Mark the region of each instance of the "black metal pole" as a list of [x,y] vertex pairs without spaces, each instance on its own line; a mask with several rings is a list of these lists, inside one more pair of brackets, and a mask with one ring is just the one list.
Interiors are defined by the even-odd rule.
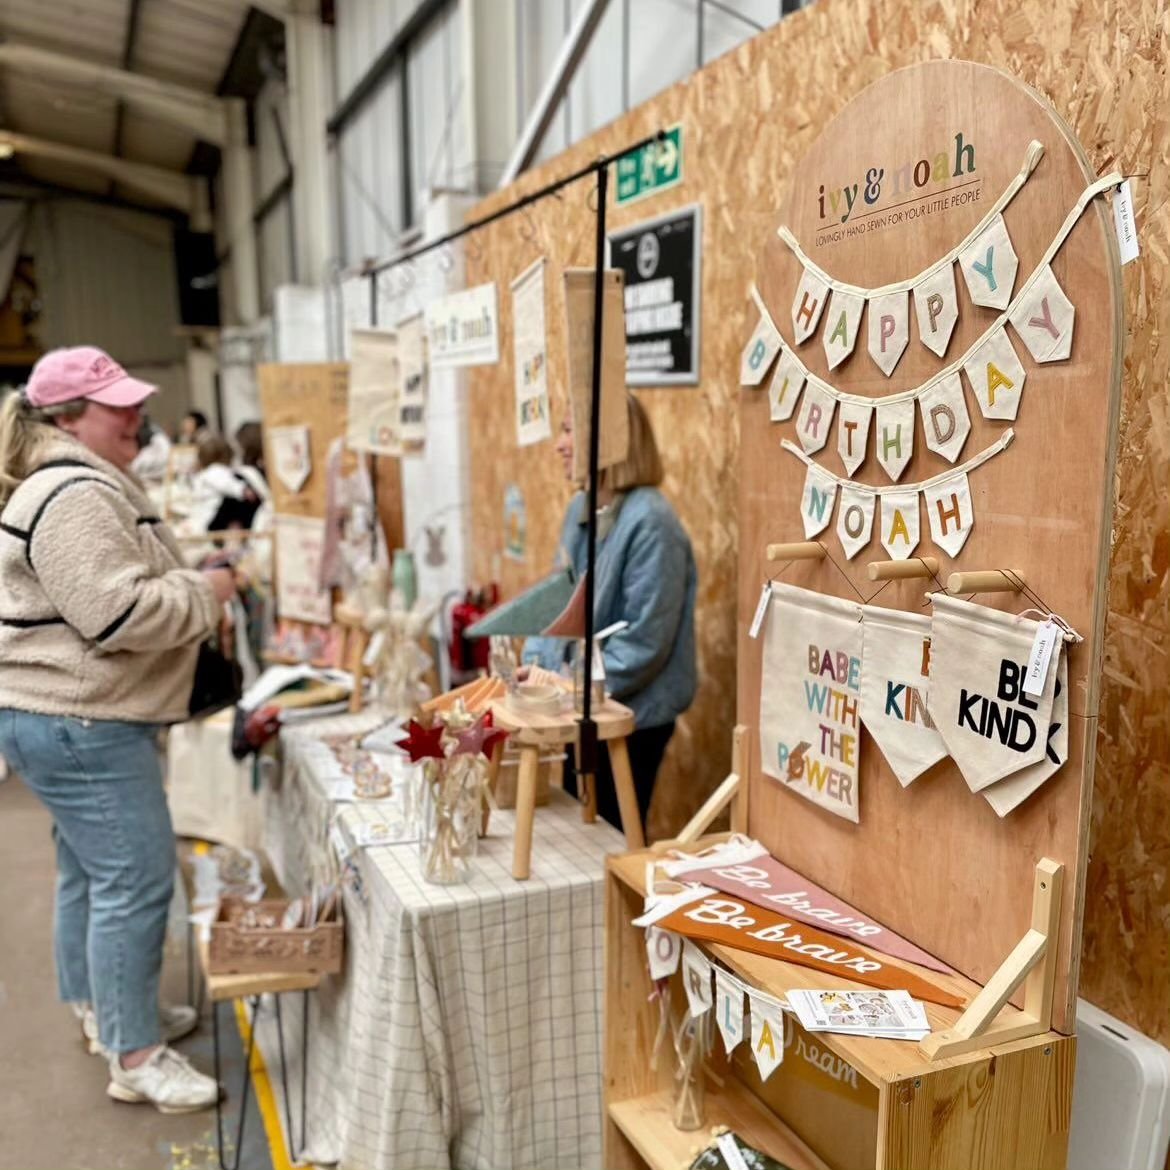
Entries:
[[597,168],[597,195],[594,304],[587,498],[587,567],[585,583],[585,634],[583,671],[584,683],[583,716],[580,724],[578,769],[586,802],[593,812],[596,807],[595,783],[597,756],[597,728],[592,716],[594,604],[599,467],[599,439],[601,396],[607,196],[609,168],[607,159],[603,156]]

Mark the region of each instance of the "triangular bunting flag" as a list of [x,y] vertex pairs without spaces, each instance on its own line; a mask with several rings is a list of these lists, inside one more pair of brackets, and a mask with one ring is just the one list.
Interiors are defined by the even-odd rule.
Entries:
[[805,380],[803,367],[794,354],[785,345],[781,350],[769,388],[770,414],[771,420],[775,422],[786,422],[793,414]]
[[874,298],[868,304],[868,349],[873,360],[887,377],[891,376],[908,344],[909,328],[909,293],[903,290]]
[[756,327],[741,354],[740,377],[740,385],[746,387],[755,387],[761,384],[782,344],[781,337],[770,317],[765,310],[761,315]]
[[744,1038],[744,988],[734,977],[720,967],[714,967],[716,1020],[724,1042],[726,1051],[729,1055]]
[[834,369],[851,354],[854,348],[865,303],[864,297],[834,287],[827,312],[827,321],[823,334],[823,344],[829,368]]
[[700,949],[688,940],[684,938],[682,953],[683,978],[691,1015],[697,1017],[710,1010],[713,1005],[713,999],[711,987],[711,965]]
[[1060,286],[1050,266],[1046,266],[1011,313],[1010,321],[1034,359],[1041,363],[1064,360],[1070,356],[1074,325],[1075,309]]
[[837,533],[847,559],[851,559],[871,541],[876,499],[875,493],[860,490],[850,485],[841,485],[841,496],[837,524]]
[[872,406],[847,400],[840,403],[838,423],[838,452],[848,474],[851,478],[866,457],[869,430],[873,411]]
[[802,403],[797,418],[796,428],[799,441],[806,452],[812,454],[824,447],[827,441],[836,404],[836,397],[825,384],[810,376],[807,381]]
[[958,556],[974,525],[974,515],[967,472],[960,472],[940,483],[924,486],[923,493],[933,543],[953,558]]
[[1001,213],[991,221],[986,229],[959,254],[958,262],[962,271],[972,300],[977,305],[1004,310],[1010,302],[1018,265],[1018,260]]
[[908,400],[884,403],[879,400],[876,409],[876,435],[875,442],[878,461],[892,481],[897,481],[912,457],[914,433],[914,400]]
[[649,926],[646,932],[646,942],[651,980],[656,981],[670,977],[677,971],[681,956],[681,937],[654,926]]
[[826,528],[831,521],[838,484],[835,478],[811,463],[807,469],[806,478],[801,501],[801,511],[806,539],[811,539]]
[[956,371],[934,383],[919,395],[918,402],[927,447],[952,463],[958,459],[970,430],[970,421],[960,376]]
[[751,1018],[751,1043],[754,1056],[762,1081],[766,1081],[773,1071],[784,1061],[784,1028],[783,1011],[776,1001],[749,990],[748,995]]
[[881,543],[891,558],[897,560],[909,559],[919,542],[919,518],[918,491],[913,490],[904,492],[896,491],[881,493]]
[[994,330],[984,343],[975,350],[964,364],[964,369],[984,417],[991,419],[1015,420],[1017,414],[1026,375],[1004,326]]
[[828,294],[828,285],[812,272],[803,268],[801,280],[797,288],[792,307],[792,318],[794,337],[797,344],[801,344],[807,340],[815,330],[823,311]]
[[958,300],[955,286],[953,264],[948,262],[913,288],[919,337],[923,344],[940,357],[945,355],[958,317]]

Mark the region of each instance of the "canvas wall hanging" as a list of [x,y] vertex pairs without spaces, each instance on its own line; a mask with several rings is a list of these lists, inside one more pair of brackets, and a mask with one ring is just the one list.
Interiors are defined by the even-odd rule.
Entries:
[[499,339],[496,284],[492,282],[459,291],[426,305],[425,322],[429,364],[432,369],[454,368],[497,363],[499,359]]
[[325,539],[325,523],[323,519],[298,516],[276,515],[274,521],[276,591],[276,608],[278,617],[328,626],[332,620],[331,593],[320,588],[318,582]]
[[394,330],[351,329],[349,337],[350,368],[346,441],[350,449],[379,455],[396,456],[402,451],[399,436],[399,409],[400,375],[397,334]]
[[547,345],[545,305],[545,274],[546,262],[542,256],[512,282],[514,370],[518,445],[527,446],[551,437],[551,427],[548,391]]
[[422,314],[416,314],[400,322],[397,328],[400,370],[399,439],[404,453],[418,452],[426,442],[427,369],[424,321]]
[[902,787],[907,786],[928,769],[947,756],[947,748],[928,710],[931,620],[924,615],[866,605],[863,609],[863,660],[860,717]]
[[309,479],[312,467],[309,426],[305,425],[287,425],[268,428],[265,438],[273,461],[273,472],[290,493],[297,494]]
[[862,638],[860,605],[781,583],[772,583],[770,611],[764,636],[760,720],[761,768],[787,789],[854,823],[859,820],[859,739],[858,706],[861,683]]
[[1039,621],[1007,613],[936,593],[932,598],[931,638],[928,710],[951,755],[971,790],[978,792],[1046,758],[1058,672],[1055,654],[1047,670],[1042,692],[1034,696],[1025,693],[1024,680]]

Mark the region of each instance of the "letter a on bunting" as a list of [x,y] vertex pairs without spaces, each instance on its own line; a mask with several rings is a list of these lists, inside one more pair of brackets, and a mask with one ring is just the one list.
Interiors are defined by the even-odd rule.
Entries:
[[851,354],[855,345],[865,301],[861,296],[834,288],[827,312],[827,323],[823,333],[823,344],[829,369],[835,368]]
[[772,999],[748,992],[751,1018],[751,1044],[761,1081],[766,1081],[775,1069],[784,1061],[784,1022],[782,1008]]
[[913,553],[919,542],[919,507],[917,490],[882,492],[881,497],[881,542],[891,559],[899,560],[908,559]]
[[1025,378],[1025,371],[1015,352],[1005,328],[1000,326],[965,360],[964,369],[984,417],[991,419],[1014,420],[1017,415]]

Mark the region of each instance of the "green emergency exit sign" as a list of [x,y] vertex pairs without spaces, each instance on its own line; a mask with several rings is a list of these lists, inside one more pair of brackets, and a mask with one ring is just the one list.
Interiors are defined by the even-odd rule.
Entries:
[[674,186],[682,181],[683,169],[683,141],[681,124],[669,129],[662,140],[656,140],[616,159],[617,176],[616,204],[619,206]]

